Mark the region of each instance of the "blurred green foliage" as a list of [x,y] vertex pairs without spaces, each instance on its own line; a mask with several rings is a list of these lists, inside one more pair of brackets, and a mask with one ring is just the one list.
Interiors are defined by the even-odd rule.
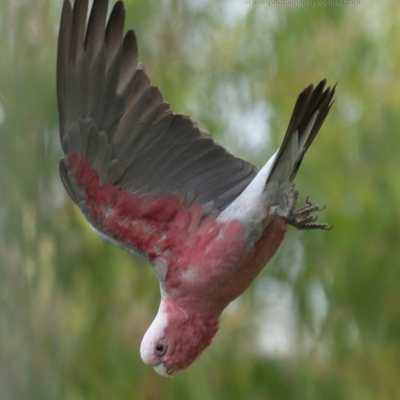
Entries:
[[328,204],[322,218],[335,226],[331,232],[289,232],[287,241],[256,283],[223,314],[220,331],[213,344],[191,368],[170,380],[158,376],[141,362],[138,350],[141,338],[157,310],[159,295],[155,275],[147,265],[97,238],[68,197],[58,177],[59,140],[55,92],[56,37],[62,1],[50,0],[0,0],[0,399],[8,400],[217,399],[276,399],[361,400],[400,399],[400,137],[398,131],[400,124],[400,15],[397,1],[359,1],[358,5],[316,6],[284,6],[252,5],[246,0],[207,1],[183,0],[142,1],[126,0],[127,26],[136,29],[141,53],[148,73],[175,111],[189,114],[230,150],[261,165],[280,143],[298,93],[310,83],[326,77],[331,85],[339,81],[335,103],[320,135],[306,157],[296,182],[303,200],[308,193],[314,201]]

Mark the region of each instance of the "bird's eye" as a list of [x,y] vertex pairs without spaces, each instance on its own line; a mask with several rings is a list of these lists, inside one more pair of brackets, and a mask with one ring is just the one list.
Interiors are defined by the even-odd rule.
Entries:
[[159,344],[156,344],[155,349],[155,353],[156,351],[157,355],[161,356],[165,354],[167,349],[167,346],[161,343],[157,343]]

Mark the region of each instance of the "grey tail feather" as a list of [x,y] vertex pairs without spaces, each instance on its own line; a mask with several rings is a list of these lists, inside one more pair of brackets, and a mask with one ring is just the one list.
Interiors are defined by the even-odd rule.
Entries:
[[[290,147],[294,136],[297,132],[298,150],[297,154],[293,155],[292,165],[290,165],[289,178],[289,182],[293,182],[303,159],[304,155],[314,140],[331,108],[336,87],[336,83],[331,90],[330,86],[324,90],[326,79],[323,79],[316,87],[309,85],[299,96],[297,100],[283,141],[276,156],[268,178],[266,184],[276,178],[276,174],[280,174],[277,167],[285,156],[287,156],[287,152],[293,151]],[[310,124],[315,117],[315,121],[310,128]]]

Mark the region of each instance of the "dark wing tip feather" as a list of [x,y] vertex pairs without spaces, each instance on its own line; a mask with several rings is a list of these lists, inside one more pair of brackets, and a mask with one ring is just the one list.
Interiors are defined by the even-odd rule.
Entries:
[[82,0],[78,1],[75,1],[73,9],[73,15],[71,35],[71,45],[70,49],[69,60],[74,65],[80,53],[84,51],[84,43],[86,24],[86,19],[88,7],[88,0]]
[[63,100],[65,87],[65,83],[66,66],[69,53],[71,37],[69,28],[72,20],[72,9],[69,0],[64,0],[62,10],[58,39],[57,62],[56,72],[57,78],[57,99],[59,115],[60,134],[61,138],[64,135],[65,113],[63,105]]
[[126,14],[124,5],[122,1],[118,1],[114,6],[111,12],[107,25],[105,35],[105,48],[107,55],[109,59],[113,59],[115,55],[119,50],[121,46],[123,39],[123,35],[125,20],[125,14]]
[[87,53],[90,60],[99,52],[103,45],[105,32],[105,26],[107,14],[108,4],[108,0],[95,0],[92,7],[86,31],[85,42],[85,49]]
[[123,43],[122,63],[121,68],[121,78],[124,82],[133,75],[137,69],[138,61],[138,50],[137,39],[134,31],[130,28],[125,35]]

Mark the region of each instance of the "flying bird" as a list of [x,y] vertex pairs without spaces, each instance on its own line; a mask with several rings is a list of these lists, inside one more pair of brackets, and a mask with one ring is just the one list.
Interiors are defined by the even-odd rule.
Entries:
[[132,29],[124,33],[125,9],[122,1],[116,2],[107,21],[108,0],[95,0],[87,20],[88,0],[75,0],[73,8],[68,0],[64,0],[59,33],[57,63],[57,94],[62,155],[59,170],[65,188],[97,234],[105,240],[148,261],[154,269],[160,285],[161,301],[157,315],[143,338],[140,350],[142,360],[164,376],[190,366],[211,342],[218,329],[220,315],[229,303],[245,291],[276,252],[284,239],[288,224],[300,229],[330,229],[327,224],[317,224],[315,213],[324,208],[307,201],[305,206],[296,209],[298,193],[294,188],[294,179],[304,156],[316,136],[332,105],[335,88],[325,88],[325,79],[316,86],[310,85],[299,95],[282,144],[262,169],[231,154],[187,116],[174,113],[157,88],[152,85],[139,60],[136,36]]

